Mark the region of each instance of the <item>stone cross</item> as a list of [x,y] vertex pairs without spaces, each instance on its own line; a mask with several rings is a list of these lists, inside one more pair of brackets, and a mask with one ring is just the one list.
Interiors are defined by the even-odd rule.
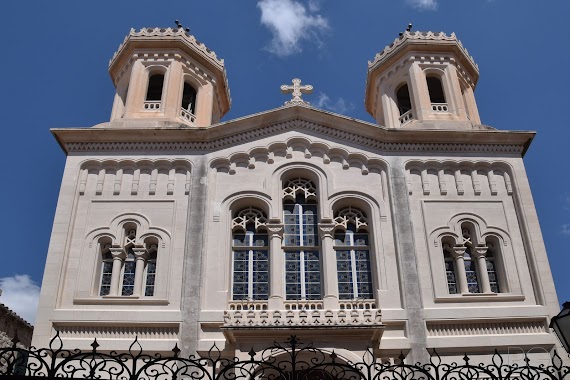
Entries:
[[313,85],[301,85],[301,80],[295,77],[292,81],[293,85],[282,85],[280,88],[282,93],[286,94],[288,93],[292,93],[292,98],[290,101],[286,101],[284,105],[308,104],[310,103],[304,101],[301,97],[303,93],[307,94],[311,94],[313,90]]

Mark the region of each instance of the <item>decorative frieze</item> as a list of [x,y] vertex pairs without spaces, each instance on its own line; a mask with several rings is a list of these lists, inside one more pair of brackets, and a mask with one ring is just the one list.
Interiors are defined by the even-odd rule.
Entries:
[[80,339],[93,339],[94,336],[98,339],[139,339],[174,340],[178,339],[179,326],[139,326],[131,324],[127,325],[118,325],[109,326],[101,325],[97,326],[91,325],[60,325],[54,324],[54,330],[59,331],[59,336],[64,339],[66,338],[71,339],[75,338]]
[[[348,131],[337,129],[331,126],[319,124],[300,119],[295,119],[275,124],[249,131],[234,134],[230,136],[204,141],[172,142],[77,142],[63,143],[67,152],[96,152],[103,151],[107,152],[134,151],[213,151],[247,143],[262,138],[274,136],[292,130],[302,130],[340,140],[349,141],[354,144],[373,149],[379,152],[422,152],[483,153],[521,154],[525,147],[521,144],[477,144],[455,143],[411,143],[387,142],[383,140],[361,135],[352,131]],[[327,158],[323,156],[323,162],[326,163]]]
[[506,321],[495,321],[497,320],[485,321],[480,320],[474,321],[427,321],[427,327],[428,336],[433,337],[460,336],[493,335],[522,334],[543,334],[548,333],[546,326],[546,322],[543,318],[538,320],[530,320],[518,321],[514,320]]
[[224,327],[311,327],[334,326],[372,326],[381,324],[381,311],[376,309],[325,310],[319,309],[307,310],[303,309],[301,310],[229,310],[224,312]]
[[[109,160],[103,161],[92,160],[84,162],[81,166],[79,178],[79,194],[84,195],[91,191],[95,196],[110,195],[114,196],[127,195],[136,196],[145,191],[150,195],[175,195],[175,189],[188,195],[191,175],[191,164],[187,161],[182,160],[172,161],[163,160],[151,161],[147,160],[135,161],[129,160],[121,161]],[[141,189],[141,183],[145,183],[145,189]]]
[[257,147],[248,153],[239,152],[227,158],[220,158],[216,159],[211,162],[211,167],[218,171],[234,175],[241,168],[253,170],[257,167],[256,163],[261,163],[274,164],[281,156],[281,159],[293,159],[295,156],[295,152],[299,152],[296,158],[304,160],[321,160],[322,164],[339,164],[343,170],[348,170],[352,167],[358,169],[362,175],[367,175],[371,173],[380,174],[385,171],[386,166],[383,161],[375,158],[370,158],[360,153],[351,153],[342,148],[336,147],[333,148],[321,143],[314,143],[307,139],[297,137],[286,142],[278,144],[271,144],[271,146],[264,148]]
[[426,196],[431,195],[447,196],[452,194],[462,196],[467,192],[476,196],[484,194],[494,196],[501,194],[512,195],[513,189],[511,181],[511,177],[508,173],[508,168],[503,163],[481,162],[410,162],[406,165],[407,173],[407,186],[409,195],[413,195],[415,191]]

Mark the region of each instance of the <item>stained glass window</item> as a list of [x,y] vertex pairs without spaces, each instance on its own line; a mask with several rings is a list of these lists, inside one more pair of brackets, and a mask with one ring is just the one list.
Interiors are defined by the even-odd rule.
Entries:
[[368,232],[363,228],[367,227],[367,219],[362,211],[350,207],[339,211],[334,219],[336,225],[341,228],[335,232],[335,247],[337,262],[337,272],[339,296],[340,299],[369,299],[373,298],[372,278],[370,260],[370,252],[368,248]]
[[134,291],[135,272],[136,268],[135,256],[131,248],[128,250],[127,257],[123,265],[124,266],[123,271],[123,275],[121,295],[126,296],[133,295]]
[[145,289],[145,293],[144,291],[145,296],[153,296],[155,290],[156,268],[157,263],[156,258],[156,251],[150,254],[146,264],[146,272]]
[[266,219],[262,211],[251,207],[239,212],[234,218],[232,223],[234,230],[232,243],[233,247],[233,286],[232,291],[234,300],[267,300],[269,293],[269,261],[268,236],[264,228],[266,223]]
[[319,246],[318,231],[318,215],[316,199],[316,188],[311,181],[301,178],[297,178],[287,182],[283,190],[284,197],[283,212],[284,231],[283,244],[285,252],[285,268],[286,300],[322,300],[321,289],[321,273],[320,252],[315,248]]
[[449,294],[457,294],[458,292],[456,276],[454,259],[449,252],[445,252],[444,255],[445,268]]
[[476,265],[476,260],[472,257],[471,252],[471,247],[467,246],[464,255],[464,265],[466,274],[468,291],[471,293],[479,293],[480,291],[478,280],[478,275]]
[[500,292],[499,280],[497,272],[495,254],[493,250],[494,246],[492,243],[487,243],[488,249],[486,255],[486,267],[489,279],[490,287],[492,292],[496,293]]
[[100,291],[99,295],[102,296],[109,295],[111,286],[111,279],[112,275],[113,261],[112,256],[110,252],[107,252],[103,254],[101,281]]

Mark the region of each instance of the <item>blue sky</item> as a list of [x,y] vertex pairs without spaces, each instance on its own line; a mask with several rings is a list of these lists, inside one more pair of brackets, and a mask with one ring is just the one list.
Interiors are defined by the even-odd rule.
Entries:
[[560,301],[570,300],[570,249],[570,171],[567,166],[570,132],[566,112],[570,107],[570,51],[567,39],[567,18],[570,13],[570,1],[502,0],[252,0],[164,1],[132,0],[66,1],[4,1],[0,17],[6,36],[2,41],[0,71],[3,75],[0,102],[3,108],[1,161],[4,167],[0,191],[1,210],[0,227],[4,237],[0,282],[3,293],[0,300],[33,322],[38,289],[41,280],[65,156],[49,132],[49,128],[88,127],[109,120],[114,90],[107,72],[108,61],[131,27],[174,26],[174,18],[191,29],[191,33],[225,60],[233,102],[227,120],[280,106],[286,99],[278,87],[298,77],[315,88],[314,94],[305,98],[316,106],[367,121],[374,121],[365,111],[363,103],[367,63],[413,21],[414,30],[455,32],[479,64],[480,77],[475,94],[483,123],[502,130],[533,130],[538,132],[525,161]]

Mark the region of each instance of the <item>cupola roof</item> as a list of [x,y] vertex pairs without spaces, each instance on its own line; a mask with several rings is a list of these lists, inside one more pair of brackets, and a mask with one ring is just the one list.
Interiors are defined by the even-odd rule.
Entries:
[[461,66],[466,71],[474,85],[475,85],[479,77],[479,69],[473,58],[454,33],[448,35],[443,32],[439,32],[405,31],[389,45],[385,47],[382,51],[376,54],[373,60],[368,62],[368,71],[365,97],[367,110],[371,112],[369,103],[370,99],[369,94],[371,93],[374,83],[374,79],[390,68],[396,63],[408,54],[416,52],[421,53],[432,54],[451,53]]
[[126,65],[136,50],[145,51],[150,55],[154,52],[162,52],[170,50],[176,55],[176,50],[180,50],[208,70],[208,74],[213,76],[212,81],[215,85],[216,91],[222,103],[221,115],[225,114],[229,109],[231,105],[231,100],[227,77],[223,59],[218,58],[215,52],[211,50],[182,28],[143,28],[140,30],[131,29],[109,62],[109,72],[115,84],[120,72]]

